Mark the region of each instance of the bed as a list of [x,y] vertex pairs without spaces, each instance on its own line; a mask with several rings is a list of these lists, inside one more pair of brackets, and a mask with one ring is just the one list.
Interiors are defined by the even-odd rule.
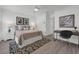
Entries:
[[17,32],[15,38],[16,43],[18,44],[19,48],[21,48],[36,41],[43,39],[43,35],[41,31],[24,31],[26,32],[22,31],[24,32]]

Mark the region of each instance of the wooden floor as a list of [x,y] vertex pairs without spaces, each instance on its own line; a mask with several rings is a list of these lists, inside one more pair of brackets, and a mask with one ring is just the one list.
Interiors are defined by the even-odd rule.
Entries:
[[0,54],[9,54],[9,42],[5,41],[4,42],[0,42]]
[[42,47],[32,53],[35,54],[78,54],[79,53],[79,49],[77,45],[65,43],[61,41],[56,41],[52,40],[52,41]]
[[60,40],[56,40],[52,38],[54,37],[51,35],[46,38],[53,40],[52,41],[43,46],[37,50],[32,53],[33,54],[79,54],[79,46],[77,45],[66,42]]
[[[65,42],[57,40],[55,41],[51,38],[52,41],[46,44],[32,53],[33,54],[79,54],[79,47],[78,46],[73,44],[69,44]],[[0,42],[0,54],[9,54],[9,42]]]

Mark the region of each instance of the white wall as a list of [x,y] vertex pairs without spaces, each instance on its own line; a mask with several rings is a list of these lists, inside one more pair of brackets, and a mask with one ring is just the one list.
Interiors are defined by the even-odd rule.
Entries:
[[3,39],[6,40],[9,38],[14,38],[14,33],[13,29],[11,33],[8,33],[8,28],[10,25],[6,23],[10,23],[9,22],[13,24],[14,26],[16,23],[16,16],[19,16],[29,18],[30,24],[32,22],[36,23],[37,27],[38,25],[38,30],[42,31],[45,36],[46,34],[46,14],[45,13],[41,14],[37,14],[33,16],[29,15],[26,15],[13,12],[7,10],[3,10],[3,16],[2,14],[3,18],[2,16],[3,26]]
[[2,9],[0,7],[0,40],[2,40]]
[[66,8],[55,12],[55,30],[59,30],[68,29],[73,30],[73,28],[60,28],[59,25],[59,17],[62,16],[73,14],[75,15],[75,26],[77,26],[79,30],[79,22],[78,24],[79,20],[79,6],[72,6],[67,8]]
[[40,14],[36,16],[36,23],[38,27],[38,29],[42,31],[45,36],[46,32],[46,14],[44,13],[45,14]]
[[[55,12],[55,30],[74,30],[74,28],[60,28],[59,25],[59,17],[62,16],[73,14],[75,15],[75,27],[76,25],[78,32],[79,30],[79,6],[72,6],[67,8],[66,8]],[[78,36],[72,36],[71,39],[63,39],[62,37],[62,41],[63,40],[74,43],[78,44]],[[61,39],[60,36],[59,39]]]
[[[3,29],[2,33],[3,35],[3,39],[6,40],[9,38],[14,38],[14,33],[13,29],[11,33],[8,33],[8,27],[11,25],[9,24],[13,25],[11,24],[15,25],[16,23],[16,17],[19,16],[29,18],[29,21],[32,22],[36,23],[38,27],[38,29],[42,31],[44,35],[52,34],[53,32],[53,16],[49,15],[46,14],[48,13],[41,13],[37,14],[39,13],[33,15],[26,15],[15,12],[10,11],[6,10],[1,10],[3,11],[2,16],[2,20],[3,26],[2,31]],[[30,12],[26,13],[28,14]],[[48,19],[45,18],[49,17],[48,18]],[[47,27],[46,28],[46,26],[47,26]]]
[[37,23],[39,30],[41,30],[43,33],[43,35],[48,35],[53,34],[53,28],[54,30],[53,25],[54,18],[53,15],[52,16],[49,12],[45,12],[45,13],[37,15],[36,17]]
[[18,13],[12,12],[7,10],[3,10],[3,16],[2,14],[3,18],[2,16],[3,26],[3,39],[6,40],[9,38],[13,38],[14,37],[14,33],[13,29],[11,33],[8,33],[8,27],[11,25],[9,24],[14,25],[16,24],[16,17],[19,16],[29,18],[30,23],[31,21],[35,21],[36,20],[34,16],[26,15]]
[[52,15],[48,12],[46,12],[46,34],[51,35],[49,34],[53,34],[54,29],[54,25],[53,27],[54,23],[54,13],[52,13]]

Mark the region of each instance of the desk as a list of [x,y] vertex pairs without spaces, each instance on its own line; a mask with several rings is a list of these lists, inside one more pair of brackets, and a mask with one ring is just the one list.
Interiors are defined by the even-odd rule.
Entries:
[[[72,30],[73,34],[73,35],[78,36],[78,45],[79,43],[79,32],[74,30]],[[56,38],[57,40],[57,35],[61,33],[60,32],[63,30],[55,30],[54,33],[56,33]],[[71,43],[72,43],[72,42],[71,41]]]
[[[73,35],[79,36],[79,32],[77,31],[72,31],[73,33]],[[63,30],[55,30],[54,33],[59,33]]]

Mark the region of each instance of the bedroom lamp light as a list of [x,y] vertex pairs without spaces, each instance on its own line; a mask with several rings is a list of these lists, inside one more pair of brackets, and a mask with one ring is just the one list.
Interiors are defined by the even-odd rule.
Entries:
[[8,32],[10,33],[13,25],[13,21],[9,20],[6,20],[4,24],[6,24],[6,25],[8,28]]
[[76,32],[77,27],[74,27],[74,28]]

